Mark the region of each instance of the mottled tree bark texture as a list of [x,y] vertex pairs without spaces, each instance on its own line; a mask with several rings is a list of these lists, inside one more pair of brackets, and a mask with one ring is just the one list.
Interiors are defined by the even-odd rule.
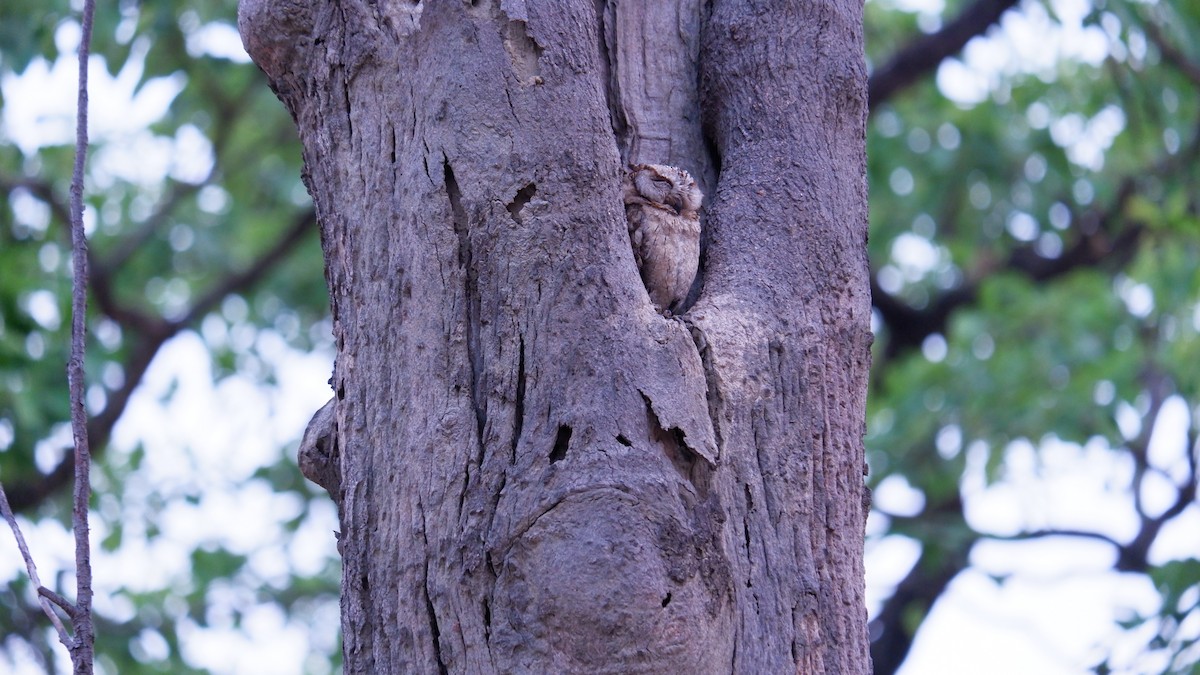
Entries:
[[[304,148],[305,178],[319,214],[338,353],[334,374],[338,491],[342,525],[344,654],[347,673],[865,673],[870,671],[863,592],[863,426],[870,339],[865,166],[866,85],[860,0],[722,0],[669,3],[575,0],[242,0],[239,25],[248,50],[294,116]],[[673,318],[654,311],[633,260],[620,191],[627,163],[679,165],[696,177],[704,191],[704,252],[691,299]]]

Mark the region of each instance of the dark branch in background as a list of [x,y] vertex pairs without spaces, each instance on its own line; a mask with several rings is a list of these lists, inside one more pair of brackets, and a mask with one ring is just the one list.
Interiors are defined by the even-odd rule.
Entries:
[[160,201],[156,209],[134,232],[122,237],[113,250],[101,261],[96,261],[102,276],[110,276],[113,270],[119,269],[148,241],[153,237],[164,224],[170,220],[175,208],[197,192],[215,177],[215,162],[214,169],[200,183],[175,183],[169,195]]
[[1114,235],[1110,234],[1111,222],[1118,218],[1132,193],[1133,179],[1128,179],[1111,208],[1105,213],[1090,213],[1084,216],[1084,222],[1098,223],[1095,229],[1086,227],[1074,244],[1055,258],[1041,256],[1031,245],[1013,249],[1005,263],[993,269],[975,271],[973,280],[945,292],[921,309],[914,308],[883,290],[873,274],[872,281],[873,304],[889,330],[884,356],[887,360],[919,346],[930,334],[945,332],[950,315],[959,308],[976,301],[981,283],[993,273],[1005,270],[1021,272],[1034,281],[1048,281],[1082,268],[1106,264],[1121,268],[1132,258],[1143,230],[1139,224],[1132,224]]
[[[1135,464],[1134,474],[1131,479],[1131,491],[1139,521],[1138,531],[1132,540],[1124,544],[1103,533],[1068,529],[1039,530],[1007,537],[990,536],[991,539],[1013,541],[1059,536],[1095,539],[1113,545],[1118,553],[1113,569],[1123,572],[1146,573],[1152,566],[1148,558],[1149,551],[1164,526],[1179,515],[1196,500],[1198,472],[1195,448],[1198,433],[1191,427],[1186,433],[1186,451],[1189,473],[1175,486],[1177,493],[1174,503],[1155,517],[1145,512],[1141,497],[1143,483],[1147,475],[1156,469],[1148,462],[1149,444],[1158,422],[1163,405],[1176,391],[1172,378],[1150,362],[1144,368],[1141,378],[1150,400],[1138,436],[1129,441],[1127,449]],[[1149,331],[1143,338],[1153,340],[1158,338]]]
[[890,675],[899,669],[910,651],[919,623],[913,624],[909,619],[915,614],[923,619],[927,616],[936,600],[956,576],[968,566],[969,553],[978,536],[971,532],[963,520],[961,496],[954,494],[943,504],[933,504],[915,518],[923,521],[936,520],[942,529],[963,531],[964,541],[944,541],[938,544],[926,543],[914,566],[900,582],[870,624],[871,654],[875,675]]
[[[277,264],[290,253],[316,223],[315,212],[310,209],[298,215],[288,230],[265,252],[245,270],[229,275],[206,293],[178,320],[167,320],[141,315],[143,323],[135,333],[134,342],[129,348],[130,361],[124,365],[125,377],[121,387],[109,393],[104,410],[92,417],[87,432],[100,453],[106,446],[112,430],[159,349],[168,340],[215,308],[225,296],[245,291],[260,281]],[[14,510],[19,512],[36,506],[63,487],[71,477],[71,463],[65,458],[51,472],[33,481],[15,484],[9,488],[10,499]],[[118,307],[117,315],[130,315],[133,311]],[[98,305],[104,310],[104,304],[98,301]],[[116,302],[110,297],[107,302]]]
[[916,308],[883,290],[878,283],[876,274],[872,275],[873,306],[879,313],[886,327],[887,341],[883,358],[890,359],[921,345],[928,335],[945,332],[949,317],[955,310],[976,300],[981,283],[994,273],[1002,271],[1021,272],[1033,281],[1048,281],[1080,269],[1103,266],[1120,269],[1133,259],[1145,228],[1143,223],[1126,220],[1125,207],[1143,186],[1145,177],[1168,175],[1194,162],[1200,155],[1200,126],[1187,147],[1177,154],[1161,159],[1137,174],[1123,178],[1111,203],[1105,211],[1091,210],[1072,218],[1077,237],[1073,244],[1056,257],[1041,256],[1032,245],[1015,248],[1003,263],[989,268],[970,271],[970,279],[932,299],[925,308]]
[[[968,554],[975,542],[982,538],[998,541],[1018,542],[1051,537],[1069,537],[1095,540],[1111,545],[1117,554],[1113,566],[1116,571],[1146,573],[1151,567],[1147,554],[1164,526],[1195,502],[1197,496],[1198,460],[1195,449],[1200,432],[1189,427],[1186,440],[1189,474],[1176,484],[1177,496],[1173,503],[1158,516],[1149,516],[1143,509],[1140,498],[1142,483],[1153,468],[1148,462],[1149,443],[1164,403],[1176,390],[1169,376],[1150,363],[1142,372],[1143,387],[1150,395],[1150,402],[1137,437],[1129,441],[1127,450],[1135,462],[1135,471],[1130,484],[1140,522],[1137,534],[1126,544],[1105,533],[1074,529],[1054,529],[1038,530],[1007,536],[980,534],[970,531],[963,517],[961,496],[956,494],[939,504],[929,506],[917,516],[909,517],[888,516],[898,523],[912,523],[927,528],[932,522],[939,531],[968,533],[960,541],[954,539],[926,540],[918,561],[896,588],[871,624],[872,654],[875,675],[888,675],[899,669],[911,648],[915,634],[910,621],[913,614],[924,618],[954,577],[968,566]],[[1143,339],[1158,339],[1149,330]]]
[[[206,176],[197,183],[175,183],[169,195],[160,201],[153,213],[131,234],[123,236],[111,252],[101,260],[93,260],[103,273],[99,276],[111,276],[113,271],[119,269],[170,220],[175,209],[187,199],[215,180],[232,133],[228,124],[216,124],[213,130],[212,146],[213,158],[212,166]],[[236,119],[244,110],[252,99],[248,91],[249,85],[231,99],[217,88],[205,86],[205,94],[218,110],[217,119]],[[207,84],[210,80],[203,78],[201,84]]]
[[978,0],[956,18],[938,31],[915,40],[898,52],[884,65],[873,72],[869,78],[868,87],[869,107],[872,111],[898,91],[912,84],[938,67],[943,60],[958,53],[970,39],[984,33],[999,20],[1003,13],[1017,4],[1018,0]]
[[987,539],[1005,542],[1015,542],[1056,537],[1067,537],[1094,540],[1109,544],[1118,549],[1122,546],[1120,542],[1108,535],[1098,532],[1070,529],[1046,529],[1006,536],[992,535],[987,535]]
[[882,290],[873,277],[872,284],[874,304],[889,329],[885,357],[890,358],[920,345],[929,334],[945,332],[948,318],[955,310],[976,300],[981,282],[996,272],[1004,270],[1021,272],[1034,281],[1048,281],[1078,269],[1105,264],[1122,268],[1132,257],[1144,227],[1134,222],[1121,231],[1111,223],[1120,218],[1125,206],[1134,193],[1134,179],[1130,178],[1123,183],[1113,204],[1105,213],[1090,212],[1082,217],[1079,237],[1072,246],[1056,257],[1043,257],[1031,245],[1013,249],[1005,263],[995,268],[975,271],[974,279],[940,295],[923,309],[916,309]]
[[315,211],[309,209],[298,216],[292,225],[274,245],[263,254],[248,268],[227,277],[201,297],[183,317],[171,323],[181,328],[200,318],[213,309],[224,297],[248,288],[260,281],[271,269],[290,253],[308,231],[316,225]]
[[1188,58],[1186,54],[1169,41],[1163,33],[1159,25],[1153,19],[1143,23],[1148,38],[1159,50],[1165,61],[1177,69],[1195,85],[1200,87],[1200,65]]
[[[1139,519],[1138,534],[1127,544],[1120,546],[1116,569],[1120,571],[1132,571],[1143,572],[1150,568],[1148,557],[1150,548],[1165,525],[1195,501],[1197,493],[1197,477],[1195,456],[1189,443],[1186,451],[1189,456],[1189,471],[1187,477],[1176,486],[1177,493],[1175,501],[1164,511],[1156,516],[1149,515],[1144,509],[1141,486],[1147,475],[1156,469],[1149,462],[1149,445],[1163,405],[1176,390],[1173,379],[1149,360],[1143,368],[1140,378],[1145,392],[1150,396],[1148,411],[1143,417],[1139,434],[1129,442],[1129,453],[1134,461],[1133,490],[1134,505]],[[1148,331],[1142,335],[1143,339],[1152,342],[1159,338],[1153,331]],[[1189,430],[1189,442],[1194,438]]]

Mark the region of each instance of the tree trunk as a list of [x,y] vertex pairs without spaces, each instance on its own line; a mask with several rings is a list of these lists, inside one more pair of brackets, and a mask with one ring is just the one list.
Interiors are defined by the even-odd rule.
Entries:
[[[549,1],[242,0],[240,23],[245,44],[295,118],[304,147],[306,179],[320,218],[338,353],[334,374],[338,488],[342,525],[344,654],[347,673],[486,672],[867,673],[869,668],[863,589],[863,426],[870,337],[866,252],[865,87],[860,2],[852,0],[680,3]],[[673,164],[689,170],[705,188],[704,253],[691,307],[679,317],[663,317],[651,305],[631,253],[620,189],[626,162]]]

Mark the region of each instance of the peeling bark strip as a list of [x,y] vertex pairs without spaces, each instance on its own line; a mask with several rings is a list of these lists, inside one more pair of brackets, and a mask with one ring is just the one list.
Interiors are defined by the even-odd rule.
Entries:
[[[780,2],[767,10],[724,0],[712,4],[562,1],[242,0],[239,23],[247,48],[295,118],[305,151],[305,176],[319,215],[339,353],[334,375],[341,496],[345,670],[349,673],[406,672],[868,672],[862,581],[861,442],[869,336],[865,249],[865,83],[859,2]],[[702,294],[683,320],[662,318],[650,305],[630,250],[619,184],[628,160],[679,165],[700,179],[708,195]]]

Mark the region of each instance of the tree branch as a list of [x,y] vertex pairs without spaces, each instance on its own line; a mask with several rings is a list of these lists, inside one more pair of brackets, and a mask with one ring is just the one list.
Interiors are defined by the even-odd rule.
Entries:
[[872,276],[871,285],[874,305],[887,327],[887,343],[884,354],[885,359],[891,359],[910,349],[918,348],[929,335],[945,332],[951,313],[963,306],[976,302],[981,284],[993,274],[1001,270],[1020,271],[1034,281],[1048,281],[1079,269],[1106,263],[1118,268],[1123,266],[1132,258],[1144,229],[1140,224],[1133,224],[1114,235],[1108,233],[1109,224],[1122,210],[1132,192],[1123,189],[1110,211],[1104,214],[1088,214],[1083,217],[1085,222],[1094,221],[1101,225],[1084,227],[1075,243],[1056,258],[1044,257],[1031,246],[1023,246],[1013,250],[1003,264],[976,272],[973,279],[943,293],[922,309],[915,308],[883,290],[878,283],[876,274]]
[[869,110],[873,110],[900,90],[910,85],[936,68],[946,58],[959,52],[971,38],[981,35],[1000,19],[1004,12],[1016,5],[1019,0],[978,0],[937,32],[920,37],[898,52],[883,66],[873,72],[869,77],[868,88]]
[[1170,175],[1181,167],[1190,165],[1200,154],[1200,126],[1198,126],[1190,143],[1179,153],[1161,158],[1136,175],[1126,176],[1121,182],[1112,203],[1105,211],[1090,210],[1072,219],[1077,237],[1073,244],[1056,257],[1044,257],[1030,244],[1012,250],[1003,264],[991,266],[973,271],[968,280],[934,298],[923,308],[916,308],[884,290],[878,283],[878,275],[873,273],[871,283],[874,309],[879,312],[887,331],[888,341],[884,351],[884,359],[891,359],[920,346],[928,335],[945,332],[950,315],[959,308],[976,301],[980,285],[994,273],[1007,270],[1021,272],[1034,281],[1048,281],[1080,269],[1105,265],[1120,269],[1134,257],[1145,230],[1143,222],[1123,221],[1125,207],[1144,185],[1143,177]]
[[88,419],[84,401],[88,282],[88,249],[83,220],[84,171],[88,147],[88,63],[95,5],[94,0],[84,0],[81,21],[81,34],[78,52],[78,81],[75,154],[71,184],[71,219],[70,224],[73,268],[70,355],[67,368],[74,449],[73,457],[74,479],[72,525],[75,542],[76,599],[71,619],[75,639],[64,643],[69,649],[76,675],[91,675],[94,667],[94,626],[92,620],[92,585],[91,556],[88,515],[91,492],[90,477],[91,454],[88,432]]
[[[1135,466],[1132,489],[1140,526],[1138,533],[1128,544],[1120,546],[1116,570],[1144,572],[1151,566],[1148,559],[1149,550],[1164,526],[1195,501],[1197,494],[1197,480],[1196,465],[1193,455],[1188,458],[1189,471],[1187,477],[1176,487],[1177,493],[1175,501],[1165,510],[1156,516],[1150,516],[1145,510],[1141,497],[1141,484],[1151,467],[1148,457],[1149,445],[1163,405],[1175,389],[1173,379],[1150,361],[1143,369],[1141,376],[1144,390],[1149,393],[1149,408],[1143,419],[1142,427],[1137,437],[1130,441],[1130,453],[1133,457]],[[1190,444],[1187,451],[1190,455],[1192,448]],[[1188,440],[1192,437],[1189,429]]]
[[13,513],[9,501],[2,484],[0,484],[0,514],[8,524],[15,537],[19,551],[25,564],[27,573],[32,584],[39,592],[39,602],[44,612],[54,626],[60,640],[65,645],[70,646],[72,640],[61,620],[50,605],[51,600],[40,591],[46,590],[40,580],[36,566],[23,535]]
[[173,323],[181,327],[196,320],[214,308],[224,297],[245,289],[257,283],[299,243],[304,235],[316,224],[316,214],[312,208],[296,216],[291,226],[275,244],[246,269],[230,276],[203,295],[182,318]]
[[1145,33],[1150,40],[1159,50],[1164,60],[1172,65],[1196,86],[1200,88],[1200,65],[1188,58],[1186,54],[1167,39],[1159,25],[1154,20],[1144,22]]
[[1045,529],[1011,535],[984,535],[987,539],[1005,542],[1016,542],[1060,536],[1067,537],[1097,540],[1111,545],[1118,549],[1123,546],[1120,542],[1105,534],[1090,531],[1069,529]]
[[[101,450],[106,446],[112,430],[157,352],[166,341],[213,309],[228,295],[243,292],[258,282],[276,265],[291,252],[316,221],[315,212],[310,209],[297,216],[291,227],[265,252],[245,270],[232,274],[203,295],[180,319],[173,321],[157,319],[142,325],[146,332],[135,333],[138,344],[130,349],[131,359],[125,366],[125,379],[121,386],[109,395],[104,409],[89,420],[88,433],[95,446]],[[20,512],[36,506],[65,485],[72,475],[70,458],[65,458],[51,472],[35,480],[12,485],[9,489],[14,510]]]
[[[890,675],[899,669],[910,651],[918,626],[911,623],[911,618],[915,612],[923,619],[952,580],[968,566],[969,553],[978,537],[972,533],[961,540],[954,538],[933,542],[925,541],[920,555],[910,571],[898,585],[870,625],[871,653],[875,675]],[[959,495],[955,495],[945,503],[933,507],[931,511],[952,515],[963,529],[969,532],[961,519],[962,503]]]

